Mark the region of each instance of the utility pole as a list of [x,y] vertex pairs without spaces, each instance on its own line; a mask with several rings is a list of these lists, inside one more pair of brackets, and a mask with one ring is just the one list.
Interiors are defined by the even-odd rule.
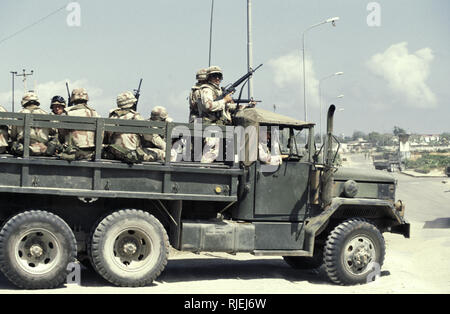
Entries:
[[26,73],[26,71],[24,68],[22,74],[17,74],[17,72],[13,71],[9,72],[12,74],[12,112],[15,112],[14,103],[14,99],[15,87],[14,83],[15,79],[15,76],[19,76],[23,77],[22,82],[23,80],[24,86],[24,92],[27,92],[26,83],[27,76],[30,76],[34,74],[34,71],[32,70],[31,69],[30,73]]
[[23,74],[14,74],[17,76],[22,76],[23,78],[22,80],[24,84],[24,92],[27,92],[26,83],[27,76],[30,76],[34,74],[34,72],[32,69],[30,73],[26,73],[26,71],[27,70],[23,69]]
[[[251,6],[251,0],[247,0],[247,52],[248,66],[248,70],[249,72],[251,68],[252,70],[253,62],[252,41],[251,27],[252,23]],[[248,98],[251,99],[253,98],[253,79],[251,76],[248,81]]]

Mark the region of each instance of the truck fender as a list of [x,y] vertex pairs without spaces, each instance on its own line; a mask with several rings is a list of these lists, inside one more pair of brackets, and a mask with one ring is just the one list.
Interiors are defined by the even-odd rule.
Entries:
[[[315,238],[326,228],[330,219],[342,213],[344,218],[348,218],[359,217],[364,218],[374,211],[382,211],[382,216],[391,221],[392,226],[389,231],[402,234],[407,238],[409,238],[409,224],[401,217],[399,212],[391,201],[374,199],[348,198],[333,198],[333,199],[330,205],[326,207],[322,213],[314,217],[308,218],[305,222],[305,238],[304,249],[308,251],[311,257],[313,253]],[[343,210],[347,210],[348,206],[352,207],[348,217]]]

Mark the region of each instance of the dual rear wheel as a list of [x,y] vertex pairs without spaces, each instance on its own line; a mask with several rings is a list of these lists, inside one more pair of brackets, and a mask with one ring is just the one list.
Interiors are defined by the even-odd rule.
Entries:
[[[7,278],[16,286],[27,289],[46,289],[58,287],[65,283],[68,273],[67,269],[70,264],[76,261],[77,251],[76,239],[70,227],[59,217],[49,212],[32,210],[21,213],[13,217],[6,222],[0,232],[0,269]],[[142,286],[150,284],[163,270],[167,264],[169,249],[169,243],[167,233],[159,221],[149,213],[138,210],[120,210],[107,216],[94,228],[89,245],[90,258],[94,269],[103,277],[110,282],[119,286]]]

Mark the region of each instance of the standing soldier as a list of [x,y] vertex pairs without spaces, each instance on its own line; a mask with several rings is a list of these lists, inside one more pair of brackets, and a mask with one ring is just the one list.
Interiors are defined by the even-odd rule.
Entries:
[[[217,66],[212,66],[207,69],[207,82],[201,86],[200,92],[201,96],[199,103],[199,113],[203,123],[222,125],[232,124],[230,110],[236,110],[236,104],[234,103],[230,94],[226,95],[221,100],[222,93],[222,89],[220,88],[220,84],[223,78],[222,70]],[[210,137],[205,139],[205,144],[201,161],[203,163],[211,163],[215,161],[219,154],[219,149],[220,139],[215,137]]]
[[[161,161],[165,160],[166,144],[164,137],[158,134],[146,134],[142,136],[144,140],[143,142],[143,146],[146,153],[155,155],[157,160],[161,160]],[[173,121],[168,115],[167,110],[161,106],[157,106],[152,110],[150,120],[153,121],[171,122]]]
[[200,118],[199,110],[198,109],[199,103],[201,99],[201,95],[200,90],[202,85],[206,83],[207,75],[207,69],[200,69],[196,74],[197,83],[191,88],[191,92],[189,96],[190,113],[189,116],[189,123],[194,123],[195,119]]
[[[63,159],[69,160],[92,159],[95,153],[95,132],[91,131],[75,130],[64,130],[63,132],[65,137],[64,152],[59,156]],[[87,91],[83,88],[73,90],[70,98],[73,105],[66,110],[66,115],[70,116],[91,117],[100,117],[96,111],[89,107],[87,103],[89,99]]]
[[[130,163],[135,163],[143,161],[155,161],[155,155],[151,154],[146,154],[142,148],[141,145],[140,135],[131,133],[110,133],[105,136],[107,136],[109,145],[106,150],[107,157],[111,157],[114,159],[118,159]],[[139,113],[136,112],[132,109],[137,100],[132,92],[125,92],[118,95],[117,100],[117,104],[118,108],[110,112],[109,118],[132,120],[143,120]]]
[[[47,128],[41,128],[31,127],[30,130],[30,155],[38,156],[43,155],[47,155],[47,151],[49,139],[49,134],[50,130]],[[44,110],[38,107],[41,105],[37,96],[34,92],[27,92],[23,97],[21,103],[23,109],[19,111],[19,113],[42,114],[46,114],[48,113]],[[19,156],[23,154],[24,149],[23,145],[24,137],[23,131],[23,127],[17,126],[12,126],[11,129],[12,146],[11,149],[12,153]]]
[[[6,152],[9,145],[8,140],[9,142],[9,136],[8,127],[4,125],[3,125],[1,126],[0,127],[0,154],[4,154]],[[0,105],[0,112],[7,112],[5,108]]]

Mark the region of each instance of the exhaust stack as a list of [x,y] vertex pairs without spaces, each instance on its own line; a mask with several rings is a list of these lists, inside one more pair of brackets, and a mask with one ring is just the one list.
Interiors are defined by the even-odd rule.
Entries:
[[322,207],[324,208],[330,205],[332,201],[332,191],[334,182],[333,155],[332,145],[333,135],[333,126],[334,114],[336,107],[333,105],[331,105],[328,110],[327,119],[327,139],[325,153],[325,165],[322,177]]

